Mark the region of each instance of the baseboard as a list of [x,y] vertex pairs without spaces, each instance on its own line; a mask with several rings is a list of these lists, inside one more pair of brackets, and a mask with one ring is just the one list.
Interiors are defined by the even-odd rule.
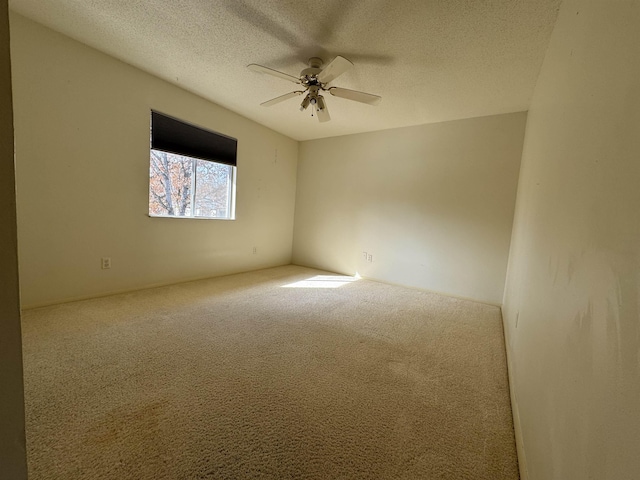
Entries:
[[232,271],[224,272],[219,274],[180,279],[170,281],[147,284],[138,287],[128,288],[102,292],[97,294],[91,294],[68,297],[52,301],[38,302],[26,305],[21,305],[21,311],[26,311],[39,308],[69,303],[79,301],[101,298],[124,294],[139,291],[181,284],[239,274],[259,271],[283,266],[292,265],[290,262],[283,264],[279,264],[259,267],[246,270]]
[[399,283],[377,278],[365,276],[360,275],[360,277],[367,280],[385,284],[397,286],[436,294],[458,299],[477,303],[491,306],[501,308],[501,304],[479,299],[468,297],[447,292],[429,289],[416,286]]
[[501,308],[503,324],[503,330],[507,363],[508,378],[512,413],[516,446],[519,470],[520,474],[520,480],[529,480],[529,476],[520,419],[518,403],[514,385],[515,383],[512,375],[514,370],[511,362],[512,355],[510,349],[510,344],[508,334],[508,330],[505,319],[504,313]]
[[415,290],[437,294],[445,296],[487,305],[495,307],[501,308],[502,304],[484,300],[478,299],[455,294],[448,292],[440,291],[401,283],[364,275],[355,272],[343,271],[332,269],[319,265],[311,263],[302,263],[295,260],[291,262],[294,265],[321,270],[334,273],[341,275],[352,276],[356,274],[361,278],[367,280],[389,285],[392,285]]

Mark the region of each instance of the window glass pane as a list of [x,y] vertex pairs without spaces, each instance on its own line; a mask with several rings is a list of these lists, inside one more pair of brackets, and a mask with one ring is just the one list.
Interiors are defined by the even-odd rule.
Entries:
[[194,216],[201,217],[224,218],[232,218],[231,209],[232,166],[201,160],[195,160],[196,164],[196,179]]
[[153,215],[184,216],[191,216],[192,200],[193,166],[193,159],[186,157],[152,149],[150,157],[149,213]]

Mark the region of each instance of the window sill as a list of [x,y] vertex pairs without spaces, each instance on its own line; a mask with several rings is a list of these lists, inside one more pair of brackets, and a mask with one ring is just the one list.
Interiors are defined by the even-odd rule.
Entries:
[[149,218],[156,218],[179,219],[202,220],[212,220],[229,221],[233,221],[236,219],[234,218],[211,217],[206,217],[198,216],[200,217],[182,216],[157,215],[149,214],[148,215]]

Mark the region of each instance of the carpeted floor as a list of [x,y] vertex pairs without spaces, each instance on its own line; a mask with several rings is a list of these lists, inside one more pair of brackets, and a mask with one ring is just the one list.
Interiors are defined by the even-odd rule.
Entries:
[[343,277],[301,267],[289,266],[31,310],[23,313],[24,356],[29,472],[31,480],[114,479],[158,480],[165,479],[514,479],[518,477],[500,313],[498,308],[421,291]]

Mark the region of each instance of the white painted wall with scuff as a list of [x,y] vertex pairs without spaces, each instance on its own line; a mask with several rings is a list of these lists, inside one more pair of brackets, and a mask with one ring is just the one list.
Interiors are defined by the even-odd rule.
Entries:
[[[514,113],[303,142],[300,147],[294,235],[293,263],[309,266],[435,291],[501,305],[508,256],[526,113]],[[371,263],[363,258],[363,251],[372,256]]]
[[[201,278],[240,272],[290,263],[291,257],[298,149],[296,141],[44,27],[16,14],[11,14],[15,118],[19,252],[23,307],[29,307]],[[148,217],[149,139],[150,108],[238,139],[237,209],[236,221],[156,218]],[[112,258],[111,270],[101,270],[101,256]]]
[[638,479],[640,474],[640,23],[640,1],[564,1],[535,92],[527,124],[504,306],[513,404],[523,480],[609,479],[613,480]]

